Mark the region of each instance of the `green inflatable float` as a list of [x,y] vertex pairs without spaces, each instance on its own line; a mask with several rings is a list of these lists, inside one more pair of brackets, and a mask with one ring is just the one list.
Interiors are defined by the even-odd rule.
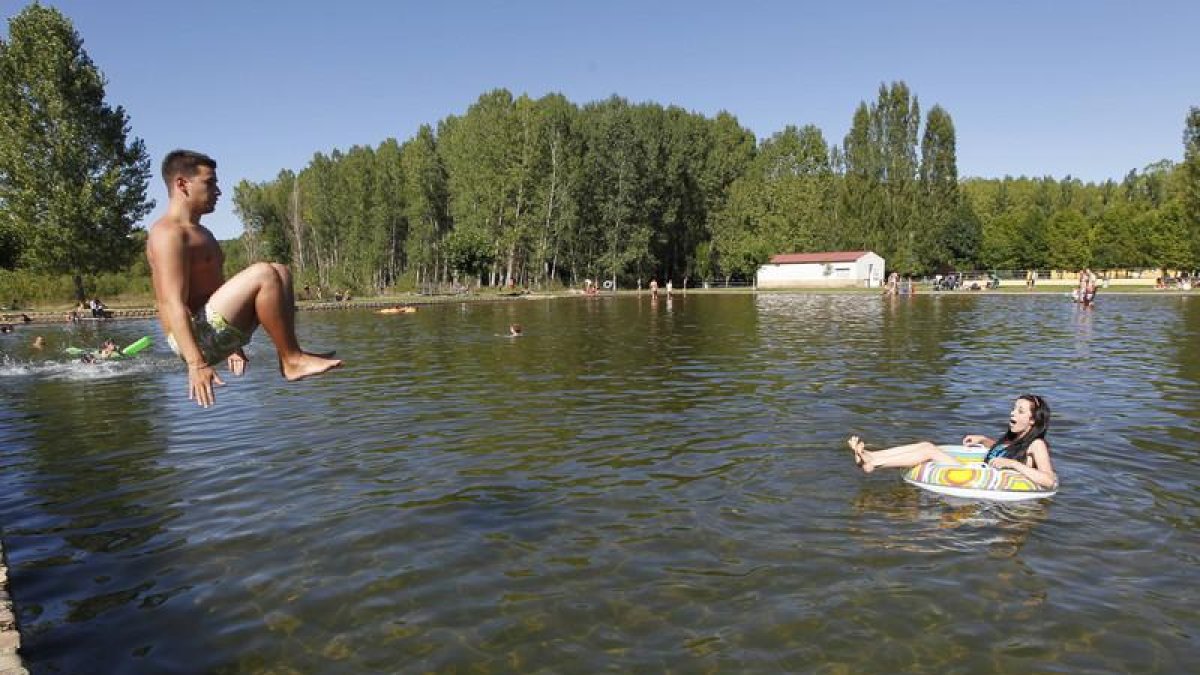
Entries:
[[[135,356],[152,345],[153,341],[151,336],[144,336],[109,356],[108,359],[114,359],[129,358]],[[95,358],[99,358],[97,350],[74,347],[68,347],[64,350],[69,356],[78,357],[85,355],[90,355]]]

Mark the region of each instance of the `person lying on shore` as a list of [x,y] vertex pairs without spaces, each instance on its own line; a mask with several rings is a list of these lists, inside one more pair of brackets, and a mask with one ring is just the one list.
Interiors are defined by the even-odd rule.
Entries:
[[168,189],[168,211],[150,227],[146,248],[159,316],[170,347],[187,363],[189,398],[206,408],[215,403],[214,386],[224,384],[212,367],[224,358],[233,375],[242,375],[248,362],[243,349],[260,323],[275,344],[280,372],[289,382],[320,374],[343,364],[331,354],[302,351],[295,333],[295,298],[290,270],[282,264],[257,262],[226,281],[222,272],[224,255],[214,235],[199,222],[202,216],[212,212],[221,193],[217,183],[216,161],[194,151],[174,150],[163,160],[162,175]]
[[[1059,483],[1050,458],[1050,449],[1045,437],[1050,419],[1050,407],[1040,396],[1025,394],[1015,399],[1006,432],[997,441],[983,435],[967,434],[962,441],[963,445],[981,445],[988,449],[984,461],[990,468],[1015,470],[1042,488],[1053,488]],[[958,460],[943,451],[934,443],[926,441],[869,452],[858,435],[854,435],[847,439],[856,463],[866,474],[883,467],[908,468],[930,461],[941,463],[957,464]]]

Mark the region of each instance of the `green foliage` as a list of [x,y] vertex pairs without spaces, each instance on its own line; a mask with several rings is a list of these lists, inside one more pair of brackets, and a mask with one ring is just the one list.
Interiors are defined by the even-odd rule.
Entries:
[[477,277],[483,274],[487,267],[491,265],[495,259],[493,246],[488,234],[477,228],[462,228],[452,231],[444,242],[447,263],[451,269],[463,274]]
[[1091,244],[1092,237],[1087,222],[1081,213],[1071,210],[1062,210],[1057,212],[1047,220],[1045,237],[1046,247],[1045,263],[1049,268],[1073,270],[1089,267],[1092,263]]
[[1200,107],[1193,107],[1189,110],[1183,135],[1184,147],[1184,156],[1179,178],[1180,218],[1187,231],[1187,235],[1191,242],[1191,256],[1194,266],[1200,259]]
[[1096,219],[1094,230],[1092,263],[1096,268],[1103,269],[1126,267],[1140,268],[1152,265],[1149,250],[1144,250],[1139,244],[1140,235],[1135,222],[1138,213],[1135,207],[1126,203],[1119,203],[1111,206]]
[[1163,208],[1147,211],[1140,214],[1135,221],[1135,226],[1138,230],[1148,233],[1152,264],[1163,270],[1192,268],[1198,263],[1192,252],[1193,242],[1189,235],[1188,226],[1183,217],[1181,205],[1176,201]]
[[446,175],[437,147],[432,128],[427,125],[420,128],[416,136],[401,147],[401,168],[404,184],[403,204],[406,238],[404,246],[407,267],[415,270],[418,277],[436,278],[439,265],[438,246],[449,230]]
[[[263,256],[284,231],[295,260],[302,249],[319,283],[387,286],[407,277],[417,284],[447,280],[453,272],[479,277],[481,283],[568,283],[587,277],[612,279],[751,276],[774,253],[823,250],[874,250],[887,258],[890,268],[920,274],[948,269],[1157,264],[1156,260],[1182,260],[1178,224],[1189,222],[1180,203],[1183,170],[1165,161],[1131,173],[1122,183],[1084,184],[1073,178],[958,179],[954,122],[940,105],[930,108],[922,131],[917,97],[901,82],[880,87],[876,102],[859,105],[842,145],[830,147],[817,128],[789,126],[759,143],[726,112],[710,119],[676,108],[612,98],[578,107],[556,93],[535,101],[501,89],[486,93],[461,116],[446,117],[434,129],[425,125],[409,141],[316,156],[292,184],[286,172],[271,184],[240,186],[235,200],[247,224],[247,254]],[[1161,211],[1142,229],[1133,225],[1150,211]]]
[[[18,307],[30,309],[65,308],[73,306],[76,301],[76,284],[72,275],[46,273],[29,270],[0,270],[0,303],[6,306],[15,301]],[[101,297],[110,307],[124,304],[147,305],[153,302],[153,292],[150,275],[145,266],[135,264],[130,269],[120,272],[99,273],[88,278],[82,288],[86,297]]]
[[873,249],[886,257],[891,269],[920,273],[956,268],[1007,269],[1162,264],[1185,265],[1192,260],[1182,168],[1163,161],[1122,180],[1093,186],[1068,178],[958,179],[954,125],[947,111],[934,105],[920,134],[918,101],[902,82],[880,88],[877,102],[860,106],[842,146],[830,148],[817,128],[789,126],[759,143],[726,112],[711,120],[679,109],[612,98],[578,107],[557,94],[534,100],[498,89],[484,95],[462,115],[422,128],[409,140],[316,155],[298,175],[284,170],[274,182],[238,184],[234,201],[247,229],[235,247],[245,259],[290,259],[303,283],[365,290],[426,283],[466,275],[486,284],[519,283],[559,284],[583,278],[750,277],[771,254],[795,251]]
[[929,112],[921,145],[920,184],[920,211],[921,223],[918,229],[918,244],[920,267],[923,271],[934,271],[946,266],[955,268],[969,265],[978,252],[980,233],[978,219],[965,207],[960,194],[956,159],[956,138],[953,123],[947,111],[935,105]]
[[133,225],[154,206],[145,197],[150,162],[140,139],[128,140],[129,126],[125,110],[105,103],[104,78],[83,49],[83,41],[60,11],[33,3],[9,20],[9,41],[0,43],[0,157],[0,262],[52,273],[92,274],[125,268],[139,251]]
[[254,183],[244,180],[235,185],[233,200],[235,214],[241,219],[244,227],[244,241],[248,249],[248,255],[253,261],[292,262],[292,243],[289,237],[292,219],[292,196],[296,185],[295,176],[289,171],[282,171],[274,182]]

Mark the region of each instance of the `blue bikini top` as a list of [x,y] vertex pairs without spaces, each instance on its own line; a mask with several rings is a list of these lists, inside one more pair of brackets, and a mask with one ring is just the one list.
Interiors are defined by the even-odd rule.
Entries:
[[998,457],[1004,457],[1023,462],[1025,453],[1021,453],[1022,457],[1013,457],[1009,453],[1010,446],[998,441],[987,453],[984,460],[985,465],[989,463],[994,459]]

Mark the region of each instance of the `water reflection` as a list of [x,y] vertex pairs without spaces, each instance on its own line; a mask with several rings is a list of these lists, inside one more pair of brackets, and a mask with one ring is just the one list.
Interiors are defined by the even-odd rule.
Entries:
[[33,559],[16,553],[14,595],[25,632],[46,638],[27,641],[25,652],[30,661],[52,665],[57,655],[68,651],[85,660],[106,647],[79,645],[54,627],[61,623],[120,625],[130,648],[121,658],[133,658],[146,653],[168,621],[161,613],[152,617],[146,613],[186,590],[172,572],[171,552],[186,543],[169,529],[181,512],[176,496],[177,478],[163,454],[167,445],[166,430],[157,423],[165,413],[157,359],[87,365],[53,358],[53,352],[7,369],[4,403],[12,416],[3,426],[4,437],[13,440],[4,472],[16,471],[19,478],[8,483],[4,512],[23,514],[19,519],[6,518],[5,541],[10,550],[37,552]]
[[[985,549],[993,557],[1015,557],[1036,527],[1050,518],[1051,500],[1005,503],[960,499],[927,494],[908,485],[893,485],[884,490],[876,486],[863,486],[854,501],[855,510],[863,517],[877,517],[887,520],[878,545],[884,548],[901,547],[909,551],[933,553],[944,550],[962,550]],[[906,529],[910,537],[899,544],[894,528],[905,524],[914,526]]]

